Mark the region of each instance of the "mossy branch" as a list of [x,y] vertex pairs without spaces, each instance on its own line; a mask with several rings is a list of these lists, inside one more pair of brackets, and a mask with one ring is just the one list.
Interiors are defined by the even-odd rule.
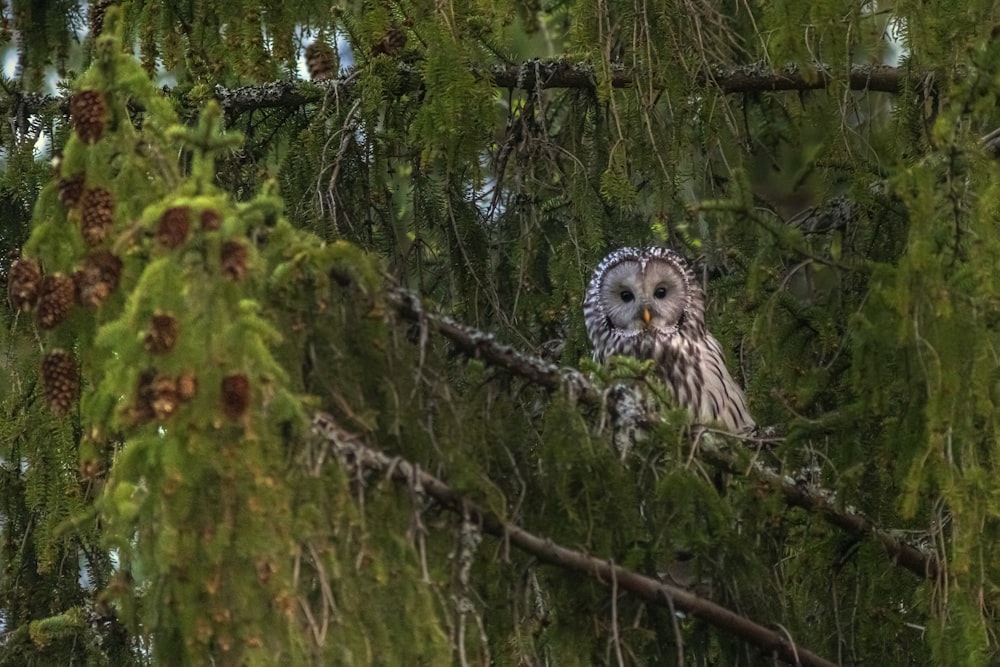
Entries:
[[[775,91],[802,91],[822,89],[841,81],[852,90],[898,93],[907,82],[935,81],[931,73],[878,65],[853,65],[846,73],[837,73],[825,64],[806,68],[794,66],[773,69],[762,62],[739,66],[718,65],[697,75],[699,85],[718,88],[725,93],[745,93]],[[349,95],[357,79],[357,70],[350,70],[336,79],[316,82],[285,80],[254,86],[231,88],[216,85],[213,94],[228,115],[233,116],[253,109],[276,108],[293,108],[322,101],[329,94]],[[496,87],[521,90],[552,89],[596,89],[597,81],[594,69],[589,64],[560,60],[536,60],[520,64],[498,65],[488,69],[472,71],[477,77],[489,78]],[[17,113],[27,116],[57,109],[68,115],[68,98],[32,93],[13,93],[0,100],[0,111],[6,115]],[[610,68],[610,85],[615,88],[626,88],[633,85],[635,77],[629,69],[620,64]],[[398,67],[401,77],[417,77],[412,67],[402,62]],[[205,101],[199,94],[198,107]]]
[[786,475],[781,474],[758,461],[753,461],[749,469],[726,444],[723,438],[709,432],[702,435],[697,445],[697,454],[700,459],[718,468],[737,474],[745,474],[756,482],[761,483],[782,496],[787,505],[801,508],[820,516],[827,522],[858,538],[874,539],[884,547],[894,562],[922,577],[936,579],[942,570],[936,558],[897,538],[889,531],[878,528],[852,508],[837,508],[835,491],[810,484],[804,484]]
[[538,385],[551,389],[565,389],[580,401],[592,405],[601,404],[604,400],[601,394],[585,376],[575,369],[559,367],[538,357],[528,355],[509,345],[501,343],[491,334],[483,332],[443,315],[427,311],[422,306],[418,297],[407,290],[397,289],[388,293],[389,302],[400,316],[424,326],[428,326],[447,337],[461,353],[471,358],[479,359],[490,365],[501,367]]
[[[852,508],[838,508],[834,491],[813,485],[803,485],[758,461],[749,466],[743,464],[736,452],[727,445],[724,438],[707,432],[700,438],[695,451],[696,456],[713,466],[735,474],[743,475],[781,495],[787,505],[804,509],[823,518],[826,522],[859,539],[873,539],[883,546],[893,562],[924,578],[936,579],[941,571],[940,563],[934,555],[925,553],[894,536],[892,532],[878,527]],[[619,392],[602,392],[584,375],[575,369],[563,368],[499,342],[491,335],[442,315],[429,312],[422,307],[418,297],[403,289],[389,291],[388,300],[400,317],[431,328],[447,338],[461,353],[524,378],[537,385],[554,390],[567,390],[581,403],[617,412]]]
[[331,415],[319,411],[313,417],[313,434],[328,445],[339,460],[359,471],[378,471],[400,484],[408,484],[433,498],[445,508],[478,523],[484,531],[545,562],[589,577],[609,588],[624,590],[649,603],[689,614],[764,650],[791,664],[806,666],[832,667],[834,663],[798,645],[787,635],[774,631],[748,618],[681,588],[657,580],[617,565],[612,561],[599,558],[556,544],[552,540],[532,533],[489,512],[455,491],[442,481],[403,458],[389,455],[362,443],[358,437],[340,427]]

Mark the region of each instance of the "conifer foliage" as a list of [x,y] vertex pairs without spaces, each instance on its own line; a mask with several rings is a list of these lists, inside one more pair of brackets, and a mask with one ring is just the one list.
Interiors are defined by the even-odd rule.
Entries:
[[[62,5],[40,17],[16,4],[8,26],[19,36],[20,80],[4,82],[0,200],[6,303],[0,317],[0,664],[772,664],[996,664],[1000,533],[1000,357],[997,353],[999,149],[997,11],[985,0],[950,6],[689,2],[429,2],[269,3],[198,0],[190,3],[92,3],[84,45],[71,49],[70,29],[85,22]],[[612,247],[664,243],[694,259],[709,296],[709,320],[763,430],[743,442],[691,425],[646,364],[622,358],[600,368],[590,362],[580,303],[592,268]],[[64,77],[57,96],[33,94],[49,67]]]

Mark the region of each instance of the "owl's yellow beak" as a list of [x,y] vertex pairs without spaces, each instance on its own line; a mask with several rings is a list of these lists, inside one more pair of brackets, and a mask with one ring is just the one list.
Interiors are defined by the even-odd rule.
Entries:
[[651,319],[651,313],[649,307],[644,307],[642,310],[643,321],[647,324],[649,324]]

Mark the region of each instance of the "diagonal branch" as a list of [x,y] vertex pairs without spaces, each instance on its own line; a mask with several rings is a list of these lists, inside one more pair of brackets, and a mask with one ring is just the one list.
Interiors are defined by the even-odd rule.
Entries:
[[388,292],[387,297],[390,304],[401,317],[432,328],[450,340],[460,352],[468,357],[481,360],[493,366],[503,368],[514,374],[525,378],[537,385],[551,389],[567,389],[580,401],[590,405],[600,405],[603,401],[601,394],[585,376],[575,369],[560,367],[540,358],[525,354],[514,347],[497,341],[493,335],[474,329],[447,316],[426,311],[415,294],[403,289],[395,289]]
[[785,662],[808,667],[834,667],[834,663],[798,645],[784,634],[772,630],[748,618],[681,588],[661,582],[603,559],[564,547],[504,520],[457,493],[441,480],[401,457],[393,457],[363,444],[358,437],[342,429],[330,415],[318,411],[313,417],[313,433],[332,449],[338,459],[355,468],[377,471],[386,475],[397,483],[412,485],[434,499],[444,507],[479,524],[484,531],[547,563],[590,577],[606,587],[616,586],[651,604],[685,612],[764,650],[772,653]]
[[754,461],[749,471],[732,449],[728,448],[721,438],[710,433],[705,433],[697,446],[697,455],[703,460],[716,467],[737,474],[746,474],[755,481],[780,494],[789,506],[798,507],[820,516],[827,522],[858,538],[873,539],[881,544],[896,563],[922,577],[936,579],[940,572],[940,564],[936,558],[897,538],[889,531],[878,528],[852,508],[839,509],[836,505],[836,494],[831,490],[809,484],[803,484],[788,476],[781,474],[758,461]]
[[[877,527],[854,508],[837,508],[835,492],[813,485],[803,485],[757,461],[749,467],[742,463],[741,458],[721,437],[707,435],[697,444],[696,455],[709,464],[736,474],[744,475],[781,495],[787,505],[804,509],[821,517],[828,523],[859,539],[873,539],[883,546],[893,562],[925,578],[936,579],[941,569],[936,555],[925,553],[896,537],[890,531]],[[447,338],[464,354],[524,378],[537,385],[554,390],[568,390],[582,404],[606,408],[615,414],[617,405],[615,392],[602,392],[584,375],[574,369],[562,368],[497,341],[495,337],[442,315],[429,312],[423,309],[417,296],[405,290],[396,289],[388,292],[388,301],[400,317],[428,326]]]

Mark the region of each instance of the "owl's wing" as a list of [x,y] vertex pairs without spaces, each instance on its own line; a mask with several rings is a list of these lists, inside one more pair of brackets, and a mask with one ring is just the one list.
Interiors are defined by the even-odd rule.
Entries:
[[729,372],[725,364],[725,358],[720,344],[711,334],[706,332],[701,345],[700,363],[703,382],[698,411],[698,417],[707,421],[720,421],[733,433],[740,434],[750,432],[756,426],[747,407],[745,395],[742,389]]

